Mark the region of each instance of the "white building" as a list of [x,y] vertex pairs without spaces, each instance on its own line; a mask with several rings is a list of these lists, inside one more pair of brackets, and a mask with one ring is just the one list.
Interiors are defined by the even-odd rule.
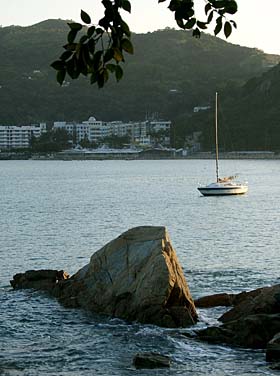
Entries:
[[46,123],[41,123],[39,124],[35,124],[23,126],[12,126],[14,125],[6,126],[0,125],[0,149],[26,148],[30,147],[30,141],[33,135],[35,138],[40,137],[42,133],[46,132]]
[[163,131],[167,131],[170,132],[171,126],[171,121],[150,121],[150,129],[154,131],[155,132]]
[[110,129],[106,122],[101,121],[97,121],[94,117],[90,117],[87,121],[83,121],[82,123],[73,123],[75,122],[68,123],[64,121],[54,122],[53,129],[63,129],[67,131],[70,135],[74,136],[74,132],[76,135],[76,141],[79,142],[87,138],[91,142],[95,142],[101,139],[110,135],[111,134]]
[[[143,140],[144,144],[151,143],[151,138],[149,136],[151,130],[155,132],[164,131],[170,132],[171,125],[171,121],[153,121],[131,122],[114,121],[110,122],[98,121],[93,117],[91,117],[86,121],[79,123],[54,122],[53,129],[64,129],[72,136],[76,135],[76,141],[77,143],[86,138],[91,142],[97,142],[109,136],[116,136],[118,137],[129,136],[131,141],[138,143]],[[166,144],[171,140],[167,135],[166,140]]]

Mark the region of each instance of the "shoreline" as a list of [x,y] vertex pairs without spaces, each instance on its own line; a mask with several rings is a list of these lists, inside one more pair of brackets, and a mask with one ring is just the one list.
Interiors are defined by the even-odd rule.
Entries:
[[[62,160],[66,161],[77,160],[125,160],[129,161],[136,160],[200,160],[204,159],[211,160],[215,160],[215,154],[210,152],[203,152],[195,153],[185,156],[180,155],[162,154],[158,155],[150,153],[141,154],[117,153],[90,153],[86,152],[84,153],[58,153],[43,155],[33,155],[21,153],[0,153],[0,160]],[[280,153],[268,152],[224,152],[219,154],[219,160],[280,160]]]

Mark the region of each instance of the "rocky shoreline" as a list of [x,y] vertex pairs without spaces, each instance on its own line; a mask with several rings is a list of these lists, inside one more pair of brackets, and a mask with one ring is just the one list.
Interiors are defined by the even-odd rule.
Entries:
[[[228,311],[217,319],[222,323],[218,326],[211,326],[201,330],[194,330],[196,339],[208,342],[248,348],[266,350],[266,359],[274,369],[280,369],[280,284],[237,294],[217,294],[193,300],[175,251],[171,243],[168,233],[164,227],[143,226],[131,229],[110,242],[92,255],[90,262],[71,277],[65,271],[49,270],[33,270],[16,274],[10,282],[14,289],[31,289],[41,290],[56,298],[65,307],[80,308],[108,316],[121,318],[129,322],[136,321],[146,324],[152,324],[165,327],[176,328],[194,326],[199,319],[197,309],[221,306],[229,307]],[[142,363],[153,367],[161,357],[146,354],[147,362]],[[167,366],[170,362],[161,359],[163,366]]]

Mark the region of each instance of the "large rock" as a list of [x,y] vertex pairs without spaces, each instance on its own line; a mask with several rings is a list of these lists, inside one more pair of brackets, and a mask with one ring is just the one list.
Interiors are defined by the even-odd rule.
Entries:
[[[183,327],[194,324],[197,320],[197,313],[182,270],[165,228],[146,226],[131,229],[106,245],[92,256],[89,263],[70,278],[59,281],[55,280],[53,287],[48,289],[61,303],[68,307],[81,307],[94,312],[122,318],[131,321],[136,321],[170,327]],[[26,283],[23,287],[29,287]],[[30,283],[29,288],[34,286]]]
[[280,331],[280,314],[259,314],[255,315],[252,315],[228,322],[219,327],[209,327],[198,332],[198,337],[203,340],[214,343],[222,343],[249,348],[262,349],[266,348],[267,344],[274,336],[274,335]]
[[266,348],[267,344],[280,330],[280,284],[269,287],[266,287],[247,292],[243,292],[239,294],[218,294],[211,296],[200,298],[194,302],[200,307],[213,307],[218,305],[222,305],[226,306],[230,304],[235,306],[218,319],[223,322],[223,325],[216,327],[210,327],[199,332],[198,336],[202,339],[210,342],[223,343],[252,348]]
[[197,319],[195,307],[180,265],[165,228],[146,226],[131,229],[106,245],[92,256],[89,264],[82,268],[68,281],[57,289],[56,294],[61,302],[69,306],[80,306],[95,312],[125,319],[131,321],[137,321],[170,327],[184,327],[195,323]]
[[225,323],[230,321],[239,319],[244,318],[250,315],[263,314],[273,314],[280,313],[280,284],[278,284],[273,286],[269,287],[260,288],[256,290],[246,293],[239,294],[239,298],[235,303],[235,307],[228,311],[219,318],[219,320]]

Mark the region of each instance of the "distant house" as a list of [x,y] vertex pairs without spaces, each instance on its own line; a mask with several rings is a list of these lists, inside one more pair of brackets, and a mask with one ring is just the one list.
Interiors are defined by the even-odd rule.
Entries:
[[193,108],[193,112],[196,113],[201,111],[205,111],[211,108],[211,106],[197,106]]

